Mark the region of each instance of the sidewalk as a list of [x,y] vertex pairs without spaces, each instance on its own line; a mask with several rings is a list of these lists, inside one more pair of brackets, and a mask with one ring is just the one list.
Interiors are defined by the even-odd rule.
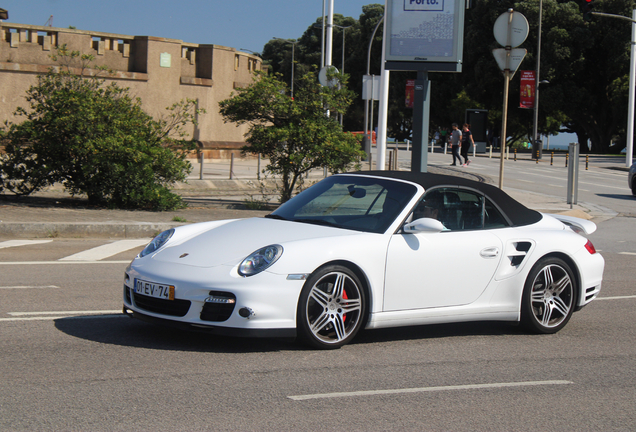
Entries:
[[[175,185],[174,192],[182,196],[189,205],[186,209],[162,212],[97,209],[89,207],[85,200],[71,197],[58,185],[28,197],[0,199],[0,238],[72,238],[85,237],[108,238],[133,238],[152,237],[165,229],[195,222],[237,218],[258,217],[269,213],[272,209],[252,210],[247,208],[246,202],[263,203],[266,199],[274,202],[277,197],[272,181],[264,178],[257,179],[258,163],[257,159],[245,159],[235,158],[230,179],[231,160],[204,161],[203,172],[199,163],[193,163],[193,169],[186,182]],[[586,205],[576,205],[572,208],[561,198],[506,188],[507,193],[529,208],[548,213],[563,213],[590,219],[605,219],[614,216],[609,209]],[[429,158],[429,172],[475,177],[475,175],[446,167],[446,155],[438,153]],[[400,170],[410,169],[410,156],[406,157],[406,151],[401,151],[398,158]],[[313,170],[305,181],[309,183],[320,181],[325,175],[323,170]],[[362,170],[368,170],[368,162],[362,162]],[[494,183],[492,179],[474,178]],[[261,162],[261,170],[266,166],[265,162]],[[438,157],[443,163],[436,164]]]

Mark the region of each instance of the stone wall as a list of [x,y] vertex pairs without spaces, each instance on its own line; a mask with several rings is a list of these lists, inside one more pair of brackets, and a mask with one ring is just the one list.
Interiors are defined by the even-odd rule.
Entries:
[[[190,129],[191,136],[199,141],[205,157],[223,157],[230,151],[236,151],[245,144],[244,137],[247,126],[238,127],[231,123],[225,124],[218,112],[218,102],[229,97],[234,88],[249,85],[252,81],[254,71],[263,69],[260,57],[218,45],[185,43],[179,40],[147,36],[132,36],[70,29],[3,23],[0,28],[0,121],[18,122],[22,120],[12,115],[18,106],[27,107],[26,90],[37,83],[37,75],[46,73],[49,68],[60,66],[49,57],[56,52],[56,48],[66,44],[69,49],[92,55],[95,59],[88,68],[82,69],[85,74],[98,74],[107,80],[113,80],[122,86],[130,88],[132,95],[141,97],[145,111],[157,118],[165,114],[165,108],[184,98],[195,99],[200,107],[208,111],[198,119],[199,125]],[[104,66],[113,71],[112,75],[96,70],[96,66]],[[75,64],[76,70],[81,71],[81,64]]]

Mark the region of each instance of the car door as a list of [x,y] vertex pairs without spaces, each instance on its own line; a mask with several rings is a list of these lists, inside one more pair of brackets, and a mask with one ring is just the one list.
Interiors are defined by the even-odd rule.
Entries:
[[481,295],[492,279],[499,264],[502,254],[502,242],[491,230],[483,229],[484,199],[479,193],[446,188],[437,191],[444,195],[443,207],[440,211],[440,221],[446,226],[454,226],[441,232],[422,232],[411,234],[400,232],[393,235],[388,246],[387,254],[385,280],[384,311],[390,311],[464,305],[473,302]]

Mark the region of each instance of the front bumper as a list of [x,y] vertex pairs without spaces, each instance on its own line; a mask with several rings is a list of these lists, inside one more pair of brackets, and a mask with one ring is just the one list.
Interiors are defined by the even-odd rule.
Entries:
[[[228,266],[205,268],[175,265],[163,263],[159,266],[137,265],[133,262],[126,270],[123,289],[123,306],[126,314],[150,322],[188,329],[235,336],[296,337],[296,316],[298,300],[304,281],[300,280],[288,280],[285,275],[266,272],[247,278],[238,276],[235,270]],[[136,279],[164,284],[174,285],[174,300],[164,300],[133,293],[133,289]],[[231,298],[231,304],[218,304],[211,297]]]
[[189,331],[202,332],[215,335],[237,337],[252,337],[275,338],[296,338],[297,334],[295,328],[287,329],[252,329],[227,327],[205,324],[207,325],[193,324],[160,318],[132,310],[124,304],[123,309],[123,313],[130,317],[156,325],[166,326],[172,328],[176,328]]

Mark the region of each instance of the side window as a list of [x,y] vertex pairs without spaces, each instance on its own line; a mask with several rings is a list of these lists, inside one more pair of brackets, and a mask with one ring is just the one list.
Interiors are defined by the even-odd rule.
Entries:
[[485,213],[484,228],[489,229],[500,228],[509,226],[508,224],[497,208],[493,204],[489,199],[485,199]]
[[473,191],[456,188],[439,188],[428,191],[414,210],[413,219],[424,217],[430,217],[439,220],[444,225],[447,230],[454,231],[483,229],[484,225],[484,197],[479,193]]

